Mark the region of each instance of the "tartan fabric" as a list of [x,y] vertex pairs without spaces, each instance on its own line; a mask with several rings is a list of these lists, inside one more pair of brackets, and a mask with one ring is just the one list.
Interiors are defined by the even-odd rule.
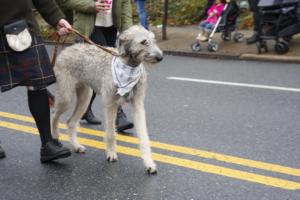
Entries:
[[0,86],[2,92],[6,91],[18,86],[33,86],[37,89],[45,88],[47,86],[55,82],[55,78],[46,49],[43,43],[41,38],[33,34],[32,37],[33,40],[32,45],[30,48],[22,52],[15,52],[10,49],[5,39],[5,35],[0,32]]

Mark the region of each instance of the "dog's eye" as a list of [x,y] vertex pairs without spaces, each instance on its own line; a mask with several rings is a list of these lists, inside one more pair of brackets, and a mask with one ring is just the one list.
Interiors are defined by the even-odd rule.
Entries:
[[148,44],[147,40],[144,40],[139,43],[143,45],[148,45]]

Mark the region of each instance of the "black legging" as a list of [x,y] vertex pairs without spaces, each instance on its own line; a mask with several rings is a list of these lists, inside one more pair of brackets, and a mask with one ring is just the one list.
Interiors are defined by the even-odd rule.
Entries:
[[27,94],[28,96],[28,103],[29,109],[36,123],[36,125],[40,134],[40,138],[43,146],[48,142],[52,140],[51,131],[50,114],[50,110],[47,91],[46,89],[43,89],[39,90],[28,90]]

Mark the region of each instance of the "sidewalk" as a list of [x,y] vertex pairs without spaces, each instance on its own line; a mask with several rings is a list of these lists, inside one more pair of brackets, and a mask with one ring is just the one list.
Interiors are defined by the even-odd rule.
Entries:
[[[169,27],[167,29],[167,35],[168,39],[164,41],[162,39],[162,29],[155,27],[151,27],[151,29],[155,34],[158,41],[159,45],[166,54],[179,55],[198,57],[223,58],[231,59],[252,60],[266,61],[285,62],[300,63],[300,35],[295,35],[290,43],[290,49],[287,53],[282,55],[278,55],[274,50],[274,41],[267,41],[268,45],[269,51],[268,53],[257,54],[256,44],[250,45],[246,45],[246,42],[240,43],[235,43],[232,39],[232,41],[225,42],[220,38],[220,33],[216,33],[212,41],[219,43],[219,50],[216,52],[209,52],[207,49],[207,43],[201,43],[202,49],[200,52],[192,52],[190,47],[193,42],[195,42],[195,38],[199,31],[196,25],[191,26]],[[245,39],[251,35],[253,31],[247,30],[242,30],[241,33],[245,34]]]

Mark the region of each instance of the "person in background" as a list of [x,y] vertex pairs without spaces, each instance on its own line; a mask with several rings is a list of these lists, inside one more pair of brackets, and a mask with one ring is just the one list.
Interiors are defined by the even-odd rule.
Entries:
[[260,22],[259,11],[258,6],[259,0],[248,0],[248,1],[250,8],[251,12],[252,10],[253,16],[254,25],[253,30],[253,35],[246,40],[247,44],[252,44],[257,42],[258,38],[258,34]]
[[207,41],[209,36],[209,35],[217,22],[218,19],[221,15],[223,11],[226,1],[224,0],[215,0],[213,5],[208,9],[207,14],[208,15],[206,19],[201,22],[200,22],[199,26],[200,28],[200,32],[198,36],[197,35],[197,40],[202,41]]
[[140,24],[145,28],[148,30],[149,29],[148,24],[148,16],[147,12],[145,8],[146,0],[135,0],[135,2],[136,4],[139,17]]
[[[32,5],[39,11],[44,19],[51,25],[57,28],[59,35],[66,34],[71,26],[64,18],[65,17],[57,5],[54,0],[1,0],[0,4],[0,87],[2,92],[8,91],[18,86],[23,86],[27,87],[28,105],[31,113],[34,119],[40,135],[41,144],[40,158],[41,162],[46,162],[70,156],[71,154],[70,150],[62,146],[60,142],[52,138],[50,124],[50,111],[46,87],[55,82],[55,79],[47,52],[39,33],[38,25],[33,12]],[[4,150],[0,147],[0,158],[6,157]]]
[[[84,35],[88,37],[97,44],[105,46],[115,47],[118,32],[121,32],[132,26],[132,15],[131,0],[96,0],[98,1],[90,0],[57,0],[63,2],[65,7],[74,11],[74,28]],[[118,108],[116,123],[117,131],[121,132],[128,129],[133,128],[133,123],[127,120],[127,116],[123,111],[122,107]],[[88,123],[95,124],[101,124],[101,121],[95,117],[92,111],[92,104],[97,94],[94,92],[88,108],[82,119],[85,119]]]

